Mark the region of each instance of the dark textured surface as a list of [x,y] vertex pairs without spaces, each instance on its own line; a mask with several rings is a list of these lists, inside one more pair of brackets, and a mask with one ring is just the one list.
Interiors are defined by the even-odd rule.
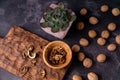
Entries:
[[[46,39],[51,41],[53,40],[57,40],[57,38],[51,36],[46,33],[40,29],[39,21],[43,14],[45,8],[51,3],[59,3],[57,2],[61,1],[65,3],[66,7],[67,6],[76,12],[77,17],[77,21],[74,22],[70,30],[67,35],[63,40],[70,44],[68,45],[74,45],[72,44],[77,43],[78,45],[80,37],[84,37],[88,39],[90,41],[90,45],[87,47],[82,47],[81,51],[84,51],[87,57],[91,57],[94,62],[93,68],[87,69],[82,66],[82,63],[77,60],[77,56],[75,53],[74,55],[72,63],[64,79],[65,80],[71,80],[72,75],[75,74],[79,74],[84,78],[82,79],[87,80],[86,76],[88,72],[92,71],[97,73],[99,75],[99,79],[102,80],[120,80],[120,56],[120,46],[118,46],[116,51],[114,52],[110,52],[106,50],[106,48],[107,44],[111,43],[115,43],[114,39],[115,35],[120,34],[120,16],[116,17],[113,17],[111,13],[111,9],[115,7],[118,7],[120,10],[120,1],[118,0],[74,0],[59,0],[59,1],[55,0],[0,0],[0,36],[3,37],[6,35],[9,30],[11,26],[15,24],[22,27],[27,30],[40,36]],[[111,36],[104,47],[99,47],[101,46],[96,45],[96,39],[98,38],[93,39],[89,39],[87,35],[87,33],[88,29],[92,29],[96,30],[100,35],[101,30],[106,29],[107,24],[112,21],[114,21],[117,25],[117,29],[116,31],[111,33]],[[0,72],[0,80],[19,80],[21,79],[17,78],[11,74],[6,72],[5,71],[1,69]],[[96,55],[100,53],[105,53],[107,56],[107,61],[104,63],[97,63],[95,57],[96,59]],[[98,17],[100,21],[97,25],[93,26],[88,23],[88,19],[90,16],[94,16]],[[78,21],[84,21],[86,24],[86,28],[82,31],[77,31],[75,25]],[[110,6],[110,10],[106,13],[102,13],[99,9],[102,4],[107,4]],[[79,10],[83,7],[84,7],[88,9],[89,11],[87,15],[83,17],[79,15]]]

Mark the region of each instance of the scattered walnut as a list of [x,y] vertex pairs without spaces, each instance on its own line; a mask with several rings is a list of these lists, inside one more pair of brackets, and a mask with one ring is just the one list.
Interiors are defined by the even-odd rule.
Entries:
[[107,12],[109,8],[108,5],[102,5],[100,9],[102,12]]
[[82,77],[80,75],[76,74],[74,74],[72,78],[72,80],[82,80]]
[[72,51],[75,52],[79,52],[80,50],[80,46],[78,44],[74,44],[72,47]]
[[94,38],[98,35],[97,34],[95,30],[89,30],[88,35],[90,38]]
[[39,73],[42,78],[44,78],[46,76],[46,72],[45,69],[41,69]]
[[84,23],[85,22],[79,22],[77,25],[77,29],[79,30],[83,30],[85,26]]
[[100,62],[104,62],[106,59],[106,55],[101,53],[102,54],[97,55],[97,61]]
[[92,17],[89,18],[89,23],[93,25],[97,24],[98,23],[98,19],[97,18],[92,16]]
[[114,31],[116,28],[116,24],[112,22],[108,24],[108,30],[110,31]]
[[91,59],[89,58],[85,58],[83,61],[83,66],[87,68],[90,68],[91,67],[93,63]]
[[116,49],[116,45],[114,44],[109,44],[107,47],[108,50],[111,51],[115,51]]
[[79,52],[78,55],[78,59],[79,61],[83,61],[85,58],[85,54],[83,52]]
[[98,44],[102,46],[105,45],[106,41],[104,38],[98,38],[97,41]]
[[84,38],[81,38],[79,41],[80,45],[83,46],[88,46],[89,44],[88,40]]
[[90,72],[87,74],[88,80],[98,80],[98,78],[97,74],[93,72]]
[[115,16],[119,16],[120,15],[120,11],[119,8],[113,8],[112,10],[112,14]]
[[116,43],[120,45],[120,35],[117,35],[115,38]]
[[106,39],[109,38],[110,34],[108,30],[103,30],[101,33],[101,37]]
[[87,9],[86,8],[82,8],[80,11],[81,16],[82,15],[86,15],[87,13]]

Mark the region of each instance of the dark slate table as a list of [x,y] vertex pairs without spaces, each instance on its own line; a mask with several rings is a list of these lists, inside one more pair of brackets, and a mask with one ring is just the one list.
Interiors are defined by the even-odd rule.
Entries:
[[[107,51],[106,48],[107,44],[103,47],[96,45],[96,39],[98,38],[93,39],[89,39],[87,35],[87,31],[90,29],[94,29],[95,30],[100,34],[101,30],[106,29],[107,24],[112,21],[114,21],[117,25],[117,29],[116,31],[111,33],[111,37],[109,39],[107,43],[112,43],[116,42],[114,40],[115,35],[120,34],[120,16],[116,17],[113,17],[110,11],[114,7],[118,7],[120,10],[120,1],[118,0],[0,0],[0,37],[3,38],[7,33],[12,25],[17,25],[21,27],[46,39],[50,41],[57,40],[59,40],[58,39],[50,35],[49,35],[40,29],[40,26],[39,21],[41,18],[45,9],[49,4],[53,3],[57,3],[61,1],[69,8],[71,8],[76,13],[77,17],[77,19],[73,24],[67,35],[63,40],[69,44],[71,46],[76,43],[78,44],[81,37],[85,37],[86,38],[90,41],[90,45],[87,47],[81,47],[81,51],[84,51],[86,56],[92,58],[92,59],[94,62],[93,68],[87,69],[82,66],[82,63],[77,60],[77,53],[74,53],[73,55],[73,59],[71,65],[66,74],[63,80],[71,80],[73,74],[79,74],[84,78],[82,79],[87,80],[87,76],[86,78],[88,72],[92,71],[97,73],[99,77],[99,80],[120,80],[120,46],[118,46],[116,51],[112,52]],[[21,79],[6,71],[2,69],[0,69],[0,80],[21,80]],[[104,52],[107,56],[107,59],[105,63],[97,63],[95,58],[97,54]],[[92,26],[88,23],[88,19],[90,16],[94,16],[98,17],[100,21],[96,26]],[[107,4],[111,7],[110,8],[109,12],[105,13],[106,14],[101,13],[99,9],[102,4]],[[84,21],[86,26],[84,30],[82,31],[78,31],[76,28],[76,23],[80,21]],[[87,15],[83,17],[81,15],[80,17],[79,11],[83,6],[89,10]]]

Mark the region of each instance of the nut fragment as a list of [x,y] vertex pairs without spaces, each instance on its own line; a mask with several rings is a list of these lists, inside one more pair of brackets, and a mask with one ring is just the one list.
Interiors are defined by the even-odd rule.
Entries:
[[89,30],[88,35],[90,38],[94,38],[98,35],[97,34],[95,30]]
[[116,45],[114,44],[109,44],[107,47],[108,50],[111,51],[115,51],[116,47]]
[[104,62],[106,59],[106,55],[101,53],[102,54],[97,55],[97,61],[100,62]]
[[81,53],[78,53],[78,59],[79,61],[83,61],[85,57],[85,54],[83,52],[79,52]]
[[79,30],[83,30],[85,26],[84,22],[79,22],[77,25],[77,29]]
[[105,30],[104,29],[101,33],[101,37],[106,39],[109,38],[110,34],[109,31]]
[[116,43],[120,45],[120,35],[117,35],[115,38]]
[[76,74],[74,74],[72,78],[72,80],[82,80],[82,77],[80,75]]
[[107,12],[109,8],[108,5],[102,5],[100,9],[102,12]]
[[25,52],[22,53],[22,57],[24,60],[27,56],[27,53]]
[[45,69],[41,69],[39,73],[42,78],[44,78],[46,76],[46,72]]
[[22,76],[26,74],[28,70],[28,67],[26,66],[24,66],[20,68],[19,71]]
[[89,23],[93,25],[97,24],[98,23],[98,19],[97,18],[92,16],[92,17],[89,18]]
[[81,38],[79,42],[81,46],[88,46],[89,44],[88,40],[84,38]]
[[119,16],[120,15],[120,11],[119,8],[113,8],[112,10],[112,14],[115,16]]
[[102,46],[105,45],[106,41],[104,38],[98,38],[97,43]]
[[72,51],[74,52],[78,52],[80,50],[80,46],[76,44],[75,43],[72,47]]
[[33,64],[36,64],[37,61],[34,59],[30,62]]
[[93,72],[90,72],[87,74],[88,80],[98,80],[98,78],[97,74]]
[[53,47],[51,51],[49,52],[48,59],[50,63],[50,64],[55,65],[57,65],[64,64],[66,60],[66,57],[67,53],[64,48],[63,48],[59,46],[55,46],[57,47]]
[[80,11],[81,16],[82,15],[86,15],[87,13],[87,9],[86,8],[82,8]]
[[34,59],[36,57],[36,53],[33,53],[28,51],[28,57],[32,59]]
[[31,44],[28,48],[28,52],[29,50],[30,52],[34,50],[34,46],[32,45]]
[[90,58],[85,58],[83,61],[83,66],[87,68],[90,68],[91,67],[93,62],[92,61]]
[[114,31],[116,28],[116,24],[114,22],[110,22],[112,23],[109,23],[107,27],[109,31]]

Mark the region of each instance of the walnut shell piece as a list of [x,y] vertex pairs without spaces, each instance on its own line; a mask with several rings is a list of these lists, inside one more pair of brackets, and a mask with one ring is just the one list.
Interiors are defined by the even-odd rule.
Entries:
[[32,59],[34,59],[36,57],[36,53],[30,52],[28,50],[28,57]]
[[43,79],[46,75],[46,70],[45,69],[41,69],[39,72],[40,75]]
[[32,45],[31,44],[28,48],[28,52],[29,50],[30,52],[34,50],[34,46]]
[[28,70],[28,67],[26,66],[22,66],[19,70],[19,71],[22,76],[26,74]]

